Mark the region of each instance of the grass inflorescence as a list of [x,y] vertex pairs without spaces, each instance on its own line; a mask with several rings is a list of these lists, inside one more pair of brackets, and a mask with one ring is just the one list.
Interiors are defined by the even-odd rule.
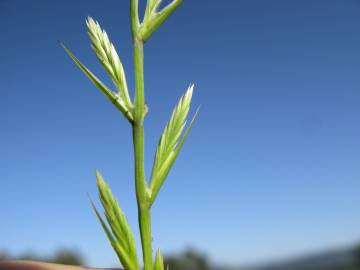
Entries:
[[[135,187],[138,210],[138,217],[142,248],[142,253],[144,270],[164,270],[163,258],[158,248],[153,261],[151,226],[151,208],[193,125],[198,113],[198,110],[186,128],[186,124],[194,88],[192,84],[180,99],[171,116],[159,140],[149,181],[145,178],[144,159],[144,120],[148,111],[145,101],[144,82],[144,44],[177,8],[182,1],[174,0],[166,6],[160,9],[161,0],[147,0],[145,13],[141,22],[138,13],[138,0],[130,0],[130,7],[131,27],[134,51],[135,85],[135,91],[134,100],[132,101],[129,94],[124,68],[116,49],[105,30],[101,28],[100,24],[90,17],[85,19],[92,48],[99,61],[110,77],[115,87],[115,91],[109,88],[75,57],[70,50],[61,44],[70,57],[80,69],[90,80],[123,115],[131,125],[133,134],[135,174]],[[110,188],[99,172],[96,172],[97,185],[100,199],[103,209],[104,219],[92,201],[91,202],[97,217],[121,263],[126,270],[139,270],[140,266],[133,233],[119,204],[113,195]]]

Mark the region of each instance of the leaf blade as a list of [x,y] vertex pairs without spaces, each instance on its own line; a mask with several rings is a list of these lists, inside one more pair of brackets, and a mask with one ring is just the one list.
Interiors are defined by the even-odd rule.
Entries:
[[131,111],[128,109],[120,98],[103,84],[89,69],[84,66],[64,44],[60,44],[66,52],[74,62],[80,69],[90,80],[108,99],[108,100],[116,106],[123,114],[131,123],[133,121],[133,117]]

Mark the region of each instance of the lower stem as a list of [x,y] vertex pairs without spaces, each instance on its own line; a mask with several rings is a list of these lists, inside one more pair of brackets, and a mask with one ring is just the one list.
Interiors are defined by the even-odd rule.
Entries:
[[147,186],[145,178],[144,167],[144,128],[142,123],[138,124],[134,122],[133,129],[134,155],[135,157],[135,183],[138,212],[139,227],[140,231],[142,247],[143,255],[144,270],[153,270],[152,251],[151,223],[150,206],[147,191]]
[[153,270],[152,253],[152,248],[151,227],[151,221],[150,210],[148,206],[143,207],[145,208],[139,207],[138,208],[138,214],[140,230],[141,234],[141,238],[143,254],[144,270]]

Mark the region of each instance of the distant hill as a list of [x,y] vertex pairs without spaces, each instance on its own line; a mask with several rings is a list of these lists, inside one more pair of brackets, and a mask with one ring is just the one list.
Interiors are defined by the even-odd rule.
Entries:
[[212,268],[212,270],[360,270],[360,246],[351,248],[335,249],[326,251],[312,254],[291,259],[277,262],[248,267],[222,267],[220,266]]
[[[301,257],[284,261],[263,265],[256,266],[252,267],[243,267],[228,269],[226,270],[360,270],[359,264],[356,268],[356,263],[360,260],[359,255],[356,251],[356,248],[348,248],[346,249],[340,249],[327,251]],[[225,270],[220,267],[215,270]]]
[[349,249],[345,250],[339,250],[331,251],[305,257],[292,260],[286,262],[278,263],[270,266],[260,267],[256,269],[258,270],[302,270],[306,270],[333,269],[350,269],[355,265],[356,259],[353,249]]

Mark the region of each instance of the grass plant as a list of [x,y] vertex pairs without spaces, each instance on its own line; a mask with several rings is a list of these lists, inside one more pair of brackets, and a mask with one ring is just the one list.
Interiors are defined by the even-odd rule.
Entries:
[[[115,91],[110,89],[74,56],[71,51],[62,44],[63,48],[79,68],[90,80],[121,113],[128,121],[132,127],[135,171],[135,186],[138,214],[138,218],[142,248],[143,266],[144,270],[164,270],[163,259],[159,249],[156,253],[154,261],[153,256],[151,226],[151,208],[192,127],[197,116],[198,111],[186,127],[186,124],[193,92],[193,85],[191,85],[180,99],[171,116],[160,138],[155,155],[150,179],[146,180],[144,165],[144,120],[148,112],[148,108],[145,102],[144,81],[144,44],[152,35],[168,18],[177,8],[183,0],[174,0],[164,7],[160,7],[162,0],[147,0],[145,13],[141,21],[138,12],[138,0],[130,0],[131,31],[134,53],[135,93],[133,102],[130,96],[123,65],[117,52],[110,40],[105,30],[100,27],[99,23],[90,17],[85,19],[92,48],[99,61],[110,77],[116,89]],[[121,208],[112,193],[110,188],[97,170],[96,176],[100,199],[103,209],[104,219],[93,202],[91,202],[97,217],[121,263],[126,270],[139,270],[140,266],[133,233]]]

